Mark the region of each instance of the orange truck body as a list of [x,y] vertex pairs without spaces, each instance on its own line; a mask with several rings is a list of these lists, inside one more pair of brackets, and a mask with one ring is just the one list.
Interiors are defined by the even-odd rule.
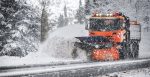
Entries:
[[[124,35],[126,32],[126,30],[124,29],[117,29],[119,30],[105,31],[90,31],[89,29],[89,36],[101,36],[109,38],[110,40],[114,42],[114,45],[114,46],[110,48],[100,49],[94,49],[92,52],[91,56],[92,60],[100,61],[111,60],[119,60],[120,59],[119,55],[119,51],[117,45],[115,43],[118,43],[123,42],[124,38],[125,39]],[[97,18],[95,13],[91,18],[94,19],[124,19],[124,17],[122,16],[113,16],[109,17],[105,16],[101,17],[100,16],[98,17]]]
[[[113,60],[119,60],[120,59],[119,56],[119,52],[117,48],[118,47],[113,46],[115,47],[104,49],[96,49],[92,51],[92,56],[91,54],[92,59],[98,61]],[[116,30],[114,31],[107,31],[103,32],[99,31],[91,31],[89,32],[89,36],[100,36],[107,37],[112,41],[116,43],[118,43],[123,42],[124,36],[123,36],[125,32],[125,30]]]
[[116,30],[112,31],[89,31],[89,36],[100,36],[107,37],[111,40],[117,43],[118,42],[123,42],[124,36],[122,35],[124,35],[126,31],[124,30]]
[[[86,28],[89,32],[89,36],[87,37],[75,37],[80,40],[79,42],[75,42],[75,46],[80,48],[86,51],[87,57],[90,57],[91,60],[99,61],[112,60],[116,60],[128,58],[132,57],[137,58],[138,56],[139,47],[139,43],[141,39],[141,28],[140,23],[139,23],[136,21],[130,21],[128,17],[119,12],[120,13],[108,14],[102,14],[94,13],[90,18],[86,18],[89,20],[86,23]],[[130,52],[135,52],[131,54]],[[75,49],[74,51],[76,51]]]
[[117,48],[115,47],[111,47],[113,48],[101,49],[95,49],[92,51],[92,55],[91,56],[92,60],[99,61],[103,61],[110,60],[108,61],[113,60],[119,60],[119,52]]

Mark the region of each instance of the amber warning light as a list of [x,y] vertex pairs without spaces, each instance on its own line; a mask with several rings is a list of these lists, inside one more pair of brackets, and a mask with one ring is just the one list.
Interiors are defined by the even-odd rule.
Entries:
[[117,13],[104,14],[100,13],[93,13],[92,17],[114,17],[121,16],[123,14],[119,12],[115,12]]

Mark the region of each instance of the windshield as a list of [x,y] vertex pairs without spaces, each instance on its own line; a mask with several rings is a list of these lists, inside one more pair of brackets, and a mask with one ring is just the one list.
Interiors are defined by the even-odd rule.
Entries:
[[90,28],[89,26],[90,30],[93,30],[96,31],[94,30],[99,31],[105,31],[116,30],[120,29],[123,24],[123,20],[121,19],[90,19]]

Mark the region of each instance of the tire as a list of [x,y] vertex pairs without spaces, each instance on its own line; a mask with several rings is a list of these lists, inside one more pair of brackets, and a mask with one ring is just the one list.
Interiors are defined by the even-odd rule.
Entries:
[[123,42],[121,44],[122,47],[119,51],[120,55],[119,53],[120,57],[120,59],[126,59],[131,57],[130,54],[131,56],[130,49],[130,42],[129,44],[130,38],[130,31],[129,30],[125,30],[128,31],[124,34],[125,38]]
[[135,41],[136,42],[132,42],[130,46],[131,48],[131,52],[132,56],[130,57],[134,58],[138,58],[139,54],[139,43]]
[[125,59],[125,52],[124,54],[125,50],[123,49],[125,49],[123,45],[121,49],[119,49],[119,55],[120,59]]
[[122,45],[122,49],[120,51],[120,59],[124,59],[131,58],[131,59],[138,58],[139,54],[139,43],[136,41],[129,43],[125,43]]
[[125,59],[126,57],[126,48],[125,44],[123,44],[121,49],[119,51],[120,55],[120,59]]
[[130,54],[131,56],[130,49],[130,45],[128,43],[124,42],[121,46],[123,47],[119,50],[120,59],[126,59],[131,57]]

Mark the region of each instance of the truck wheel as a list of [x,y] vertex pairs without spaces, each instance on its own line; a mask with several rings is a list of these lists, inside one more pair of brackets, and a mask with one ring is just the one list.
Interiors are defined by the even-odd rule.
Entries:
[[124,42],[122,45],[122,47],[119,51],[120,55],[119,53],[120,57],[120,59],[125,59],[130,58],[130,53],[131,55],[130,50],[130,45],[129,44]]
[[122,50],[121,48],[119,51],[119,56],[120,54],[119,58],[121,59],[125,59],[125,56],[123,51]]
[[130,53],[131,55],[130,50],[130,45],[129,41],[130,37],[130,31],[129,30],[123,35],[126,37],[122,43],[121,45],[122,47],[119,51],[120,55],[120,59],[123,59],[130,58]]
[[134,53],[134,57],[137,58],[138,58],[139,54],[139,43],[136,43],[136,52]]
[[131,48],[132,58],[138,58],[139,54],[139,43],[137,42],[133,42],[133,44],[132,42],[130,46]]
[[126,53],[127,55],[126,50],[126,46],[124,42],[122,45],[122,47],[119,51],[120,59],[125,59],[126,57]]

